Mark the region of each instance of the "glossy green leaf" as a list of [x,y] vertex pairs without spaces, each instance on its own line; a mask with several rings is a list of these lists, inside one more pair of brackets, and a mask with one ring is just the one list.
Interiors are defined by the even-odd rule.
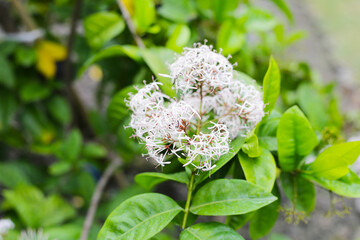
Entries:
[[297,90],[297,94],[299,105],[304,112],[308,117],[314,128],[322,131],[329,121],[329,115],[327,111],[326,106],[324,102],[324,96],[320,95],[319,91],[313,86],[309,84],[305,83],[300,85],[300,86]]
[[8,88],[13,88],[15,85],[15,78],[12,65],[10,63],[4,56],[0,55],[0,84],[7,87]]
[[161,5],[157,12],[163,17],[168,19],[174,21],[174,22],[185,23],[192,19],[193,19],[197,16],[196,9],[192,0],[162,0]]
[[217,36],[217,48],[222,49],[224,55],[231,54],[233,54],[241,49],[245,43],[245,38],[246,36],[243,30],[237,26],[235,21],[232,19],[224,22],[221,26],[219,30],[219,32]]
[[240,150],[242,145],[243,145],[245,138],[239,136],[230,143],[230,151],[226,154],[223,155],[215,162],[216,166],[210,172],[204,172],[195,178],[195,183],[197,184],[203,181],[216,172],[232,159]]
[[56,120],[63,124],[67,124],[70,123],[72,116],[71,110],[69,105],[65,98],[58,96],[54,96],[53,98],[49,99],[46,103],[50,113]]
[[246,178],[248,181],[253,183],[263,188],[266,192],[271,192],[272,188],[273,188],[276,177],[276,164],[274,158],[270,152],[264,149],[263,149],[262,153],[259,157],[253,158],[248,157],[245,153],[240,152],[238,155],[240,162]]
[[254,213],[250,220],[249,232],[252,239],[258,239],[263,237],[269,233],[275,224],[279,214],[280,202],[281,197],[278,189],[276,185],[273,191],[273,193],[278,199],[272,203],[262,208],[261,208],[255,212]]
[[170,180],[182,183],[188,184],[189,180],[187,175],[185,171],[180,172],[171,174],[167,174],[155,172],[139,173],[141,174],[136,175],[135,180],[135,182],[147,190],[150,190],[155,186],[159,184],[168,180]]
[[183,49],[189,41],[191,36],[191,31],[189,27],[185,24],[176,24],[170,32],[168,41],[166,43],[166,47],[173,50],[177,52],[181,52],[184,50]]
[[270,115],[266,117],[267,118],[263,121],[261,121],[257,127],[257,134],[259,138],[266,136],[269,136],[276,137],[277,129],[282,115],[277,111],[273,110],[274,111],[271,111]]
[[280,165],[283,171],[291,171],[298,168],[300,163],[304,156],[305,156],[312,152],[312,151],[318,143],[316,135],[308,121],[305,116],[297,106],[293,106],[284,113],[280,120],[277,131],[277,140],[279,160]]
[[261,150],[259,146],[259,142],[257,137],[253,130],[252,132],[248,134],[245,139],[245,143],[242,146],[242,151],[248,155],[251,158],[259,157],[261,154]]
[[275,3],[278,7],[285,15],[289,20],[290,21],[292,22],[293,21],[293,17],[291,11],[286,3],[286,1],[284,0],[273,0],[271,1]]
[[120,15],[114,12],[99,12],[89,16],[85,18],[84,22],[84,26],[85,36],[90,46],[96,49],[100,48],[107,42],[112,39],[123,31],[125,27],[124,21]]
[[135,46],[131,45],[115,45],[108,47],[99,51],[88,59],[86,61],[83,65],[78,72],[78,77],[80,77],[86,70],[89,67],[93,64],[101,60],[117,56],[126,56],[132,59],[137,62],[141,60],[141,56],[139,48]]
[[360,141],[356,141],[352,142],[348,142],[334,145],[326,149],[322,152],[317,157],[314,162],[304,167],[306,173],[312,175],[316,177],[325,178],[330,180],[334,180],[346,175],[349,173],[349,166],[353,164],[360,155]]
[[277,151],[277,141],[276,137],[259,137],[259,146],[262,148],[264,148],[270,151]]
[[316,177],[311,175],[303,174],[303,177],[317,183],[318,184],[324,188],[325,188],[341,196],[352,198],[360,198],[360,178],[357,174],[352,171],[351,170],[348,174],[336,180],[331,180],[319,177]]
[[296,209],[309,213],[313,211],[315,206],[315,188],[313,184],[300,176],[301,175],[295,175],[288,173],[282,172],[280,177],[282,188],[285,194],[291,202],[296,204]]
[[266,192],[260,187],[254,184],[244,180],[234,179],[220,179],[218,180],[212,181],[206,184],[197,191],[193,199],[190,209],[191,212],[195,214],[202,215],[218,216],[242,214],[253,211],[267,205],[276,200],[276,197],[271,194]]
[[236,240],[244,240],[244,238],[231,228],[228,226],[224,224],[216,222],[207,222],[205,223],[200,223],[189,227],[183,230],[180,235],[180,240],[223,240],[227,239]]
[[182,209],[174,200],[164,195],[156,193],[146,193],[144,194],[138,195],[128,199],[118,206],[109,216],[105,222],[98,236],[97,240],[105,240],[138,239],[146,239],[150,238],[159,232],[169,224],[170,222]]
[[169,74],[169,70],[167,64],[170,64],[172,59],[174,59],[175,54],[176,53],[171,50],[166,48],[160,47],[155,47],[151,48],[143,49],[141,53],[146,63],[158,79],[158,81],[162,83],[161,90],[166,94],[171,97],[175,97],[176,95],[175,91],[172,87],[171,79],[158,75],[161,74]]
[[153,0],[134,0],[134,6],[135,10],[134,14],[135,16],[135,26],[137,30],[137,32],[142,33],[146,32],[149,28],[154,22],[156,18],[156,14],[155,5]]
[[267,71],[264,77],[263,84],[263,88],[264,96],[263,98],[265,105],[266,103],[264,111],[268,113],[270,113],[275,106],[275,104],[280,93],[281,77],[279,69],[275,60],[272,56],[269,62],[269,66]]

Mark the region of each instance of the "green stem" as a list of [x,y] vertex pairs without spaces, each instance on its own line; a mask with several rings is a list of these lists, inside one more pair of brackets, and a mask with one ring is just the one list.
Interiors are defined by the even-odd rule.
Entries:
[[182,228],[185,229],[188,216],[189,212],[190,205],[192,194],[192,192],[194,188],[195,171],[192,173],[188,189],[187,201],[186,202],[184,216],[183,221]]

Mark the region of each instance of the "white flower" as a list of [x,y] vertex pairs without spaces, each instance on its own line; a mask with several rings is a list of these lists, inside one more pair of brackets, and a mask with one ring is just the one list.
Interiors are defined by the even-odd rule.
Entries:
[[[144,143],[148,151],[147,157],[152,159],[159,165],[163,166],[170,163],[168,156],[173,155],[187,160],[185,166],[190,164],[201,170],[208,171],[215,167],[214,162],[229,151],[229,142],[240,134],[244,136],[254,128],[264,115],[264,105],[261,92],[255,86],[245,83],[245,79],[239,78],[227,58],[213,50],[211,46],[196,44],[194,48],[185,48],[182,56],[178,57],[174,63],[170,65],[170,75],[162,75],[171,78],[179,96],[174,100],[161,92],[159,88],[160,83],[153,82],[138,90],[136,94],[130,96],[128,106],[132,112],[130,125],[134,130],[134,136]],[[209,123],[213,126],[208,127]]]
[[0,240],[2,239],[2,236],[6,234],[9,230],[14,228],[15,226],[13,222],[9,219],[0,219]]
[[29,228],[25,232],[24,230],[22,231],[20,236],[19,236],[18,240],[49,240],[49,236],[45,234],[44,234],[42,229],[40,229],[37,231]]

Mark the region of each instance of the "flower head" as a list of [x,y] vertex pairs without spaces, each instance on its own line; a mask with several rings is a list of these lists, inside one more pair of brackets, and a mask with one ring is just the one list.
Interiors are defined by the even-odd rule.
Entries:
[[20,236],[19,236],[18,240],[49,240],[49,236],[45,234],[44,234],[42,229],[39,229],[38,231],[31,229],[27,229],[26,231],[24,230],[22,231]]
[[134,136],[144,143],[148,151],[147,156],[161,166],[171,163],[170,156],[187,159],[184,166],[191,165],[199,169],[206,171],[210,170],[217,165],[213,164],[224,154],[230,151],[229,142],[240,135],[244,136],[254,128],[264,115],[264,105],[261,92],[251,84],[246,84],[244,80],[238,77],[228,59],[213,50],[211,46],[196,44],[194,48],[185,48],[182,56],[178,57],[170,67],[170,75],[162,75],[172,79],[173,83],[178,95],[176,99],[171,98],[162,93],[159,87],[160,83],[152,82],[141,89],[128,100],[128,106],[132,112],[130,125],[134,130]]
[[0,240],[2,239],[2,236],[6,234],[9,230],[14,228],[15,226],[13,222],[9,219],[0,219]]

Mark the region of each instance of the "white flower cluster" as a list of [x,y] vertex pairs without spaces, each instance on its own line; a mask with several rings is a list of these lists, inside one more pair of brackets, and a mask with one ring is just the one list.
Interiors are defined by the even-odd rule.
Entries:
[[40,229],[37,231],[29,228],[25,231],[21,231],[21,235],[19,236],[18,240],[49,240],[49,236],[46,234],[44,234],[42,229]]
[[9,219],[0,219],[0,240],[3,239],[3,235],[5,235],[9,230],[14,228],[15,226],[13,222]]
[[255,86],[246,84],[242,79],[236,79],[232,64],[225,57],[213,50],[211,46],[197,44],[192,48],[185,48],[183,54],[177,58],[175,62],[170,65],[170,75],[162,75],[172,79],[174,87],[178,94],[178,99],[172,99],[160,91],[160,83],[154,82],[147,85],[131,96],[127,104],[132,112],[130,127],[134,129],[134,136],[139,138],[145,144],[148,151],[148,156],[162,166],[170,163],[165,157],[173,154],[180,158],[186,158],[187,162],[184,166],[191,164],[199,169],[207,171],[214,167],[213,162],[229,151],[229,142],[239,135],[244,136],[255,127],[264,115],[264,106],[261,93]]

